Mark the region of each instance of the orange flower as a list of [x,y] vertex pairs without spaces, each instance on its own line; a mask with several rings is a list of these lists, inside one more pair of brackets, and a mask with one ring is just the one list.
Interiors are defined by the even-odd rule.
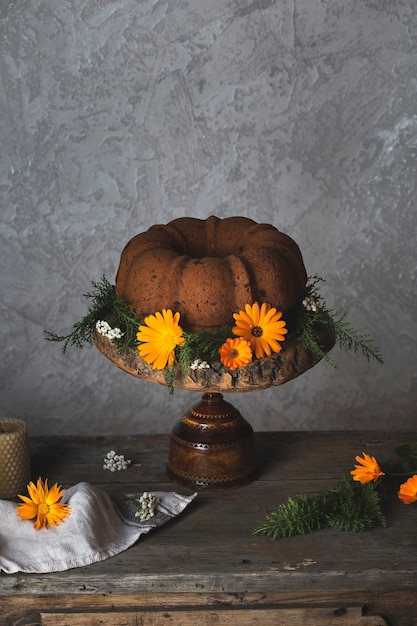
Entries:
[[252,353],[250,345],[245,339],[238,337],[240,338],[228,338],[224,344],[219,348],[220,358],[222,364],[232,370],[245,366],[252,361]]
[[70,508],[67,504],[63,504],[59,502],[65,491],[56,482],[49,490],[46,478],[45,483],[39,477],[36,487],[32,481],[27,486],[29,497],[21,495],[17,495],[25,503],[18,505],[17,515],[26,520],[37,518],[33,525],[36,530],[43,528],[47,529],[47,525],[56,526],[65,520],[63,518],[70,516]]
[[232,329],[234,334],[242,337],[250,343],[252,350],[257,358],[271,355],[272,352],[279,352],[282,348],[279,342],[284,340],[288,331],[285,327],[285,321],[281,320],[282,314],[269,304],[263,303],[260,307],[258,301],[252,305],[246,304],[245,310],[233,315],[237,325]]
[[399,489],[398,494],[399,499],[403,501],[404,504],[410,504],[417,501],[417,474],[407,479],[406,483],[401,484]]
[[171,366],[174,360],[174,351],[177,345],[184,345],[185,339],[182,335],[182,330],[178,323],[180,318],[180,313],[176,312],[174,316],[170,309],[163,309],[162,312],[156,312],[155,315],[149,315],[144,320],[145,325],[141,325],[137,334],[137,340],[141,342],[138,348],[139,353],[147,363],[153,364],[153,369],[163,370],[167,365]]
[[355,465],[355,469],[350,472],[354,480],[364,484],[372,481],[376,481],[379,477],[384,475],[375,458],[362,452],[363,458],[356,456],[355,459],[359,464]]

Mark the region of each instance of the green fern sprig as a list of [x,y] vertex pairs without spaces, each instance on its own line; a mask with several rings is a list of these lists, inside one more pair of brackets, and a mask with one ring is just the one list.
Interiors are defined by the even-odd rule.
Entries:
[[204,330],[193,333],[184,332],[185,340],[184,344],[177,349],[179,362],[184,371],[188,370],[189,365],[194,359],[209,360],[219,360],[219,348],[228,338],[232,336],[232,332],[231,327],[224,327],[213,331],[206,331]]
[[169,391],[170,396],[174,393],[174,381],[175,363],[175,359],[174,361],[171,366],[170,366],[166,369],[165,376],[165,381]]
[[[374,344],[370,336],[355,330],[347,321],[345,312],[328,308],[318,289],[318,284],[324,280],[318,277],[312,277],[308,283],[306,296],[302,303],[298,306],[296,314],[295,335],[311,353],[335,366],[335,363],[319,343],[320,331],[324,331],[327,336],[334,337],[336,343],[344,350],[356,353],[361,352],[368,362],[373,359],[380,363],[384,362],[380,351]],[[303,303],[309,300],[313,303],[315,310],[308,310]]]
[[280,504],[276,510],[266,515],[265,520],[258,523],[253,532],[254,536],[266,536],[275,540],[281,538],[305,534],[327,528],[334,528],[342,531],[353,532],[362,532],[386,525],[386,521],[381,509],[380,496],[377,487],[373,482],[365,485],[355,482],[348,476],[342,476],[336,487],[330,488],[317,496],[298,495],[293,498],[289,498],[286,503]]
[[139,325],[143,322],[142,318],[136,315],[133,310],[126,306],[126,305],[122,300],[115,298],[112,305],[111,317],[107,318],[111,327],[119,327],[123,334],[121,338],[115,340],[120,347],[125,347],[132,348],[136,347],[138,343],[136,337]]
[[337,365],[319,342],[320,330],[328,337],[333,337],[336,342],[337,332],[334,321],[331,316],[322,310],[312,314],[305,310],[300,312],[297,322],[298,330],[296,334],[297,337],[308,351],[319,359],[322,359],[334,367]]
[[91,304],[88,308],[87,314],[78,322],[74,324],[70,333],[66,335],[59,335],[53,332],[44,330],[45,340],[56,342],[64,342],[62,349],[64,354],[69,346],[74,346],[81,349],[84,343],[92,344],[92,333],[95,322],[99,319],[102,312],[107,310],[111,310],[115,299],[114,286],[103,276],[99,282],[92,282],[94,291],[85,293],[83,296],[91,300]]
[[133,347],[137,344],[136,335],[141,319],[121,300],[116,298],[114,286],[103,275],[99,282],[92,281],[93,291],[85,293],[84,297],[92,301],[86,314],[80,321],[74,324],[70,333],[66,335],[61,335],[48,331],[44,331],[46,340],[57,342],[64,342],[62,350],[64,354],[69,346],[74,346],[80,348],[86,343],[92,344],[92,335],[96,322],[101,319],[106,319],[112,328],[119,327],[123,334],[121,338],[113,340],[121,347]]
[[337,342],[341,348],[347,351],[360,352],[367,360],[369,362],[373,359],[382,364],[383,362],[383,358],[379,348],[375,346],[372,339],[369,335],[361,333],[353,329],[351,325],[346,321],[346,312],[333,312],[333,317]]
[[324,518],[320,499],[298,494],[295,498],[289,498],[286,503],[280,504],[276,510],[266,515],[265,520],[259,523],[255,528],[253,532],[254,536],[267,536],[274,540],[286,537],[291,537],[295,535],[306,534],[320,529],[324,527]]
[[338,487],[331,489],[325,494],[326,522],[329,527],[335,528],[341,531],[354,532],[362,532],[386,526],[386,521],[381,508],[381,500],[379,486],[374,483],[361,484],[352,480],[350,477],[346,476],[341,479]]

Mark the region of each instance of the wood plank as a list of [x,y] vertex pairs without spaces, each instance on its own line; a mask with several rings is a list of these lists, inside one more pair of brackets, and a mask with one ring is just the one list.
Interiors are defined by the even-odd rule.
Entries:
[[185,594],[179,593],[130,595],[122,594],[106,596],[89,594],[74,596],[69,595],[32,597],[16,594],[10,597],[0,597],[0,623],[9,626],[41,626],[40,613],[66,615],[70,612],[86,615],[93,613],[118,613],[139,611],[143,612],[160,611],[168,613],[187,607],[189,611],[193,606],[201,611],[208,610],[216,611],[232,609],[249,610],[268,609],[272,607],[280,608],[307,607],[311,608],[338,607],[340,613],[346,607],[363,605],[369,614],[383,616],[391,626],[415,626],[417,622],[417,608],[415,589],[394,589],[383,592],[376,590],[358,590],[354,592],[342,589],[333,592],[325,589],[319,589],[309,592],[299,591],[295,592],[277,591],[266,593],[250,593],[246,594],[232,593],[208,594],[203,593]]
[[172,612],[163,611],[147,612],[140,611],[128,612],[92,613],[73,613],[69,614],[55,613],[41,613],[41,626],[135,626],[139,625],[144,626],[193,626],[197,623],[201,626],[260,626],[320,626],[387,626],[386,621],[379,616],[363,615],[360,607],[352,608],[320,608],[270,609],[254,610],[250,609],[213,611],[189,609]]
[[[394,588],[388,591],[372,590],[364,588],[353,591],[340,588],[336,591],[319,588],[315,590],[300,590],[296,591],[278,590],[270,592],[220,593],[183,593],[179,592],[131,594],[121,593],[106,595],[88,593],[75,595],[65,594],[50,596],[43,595],[39,596],[21,595],[17,590],[14,596],[0,596],[0,615],[24,613],[34,609],[41,612],[59,612],[64,613],[71,610],[83,612],[119,610],[126,609],[156,610],[162,607],[168,611],[186,607],[198,606],[201,608],[250,609],[260,609],[276,606],[281,608],[302,607],[319,608],[330,607],[337,603],[337,607],[358,606],[367,606],[370,612],[387,614],[400,607],[406,614],[417,610],[415,599],[417,595],[407,589]],[[384,608],[380,612],[375,609],[377,604]]]

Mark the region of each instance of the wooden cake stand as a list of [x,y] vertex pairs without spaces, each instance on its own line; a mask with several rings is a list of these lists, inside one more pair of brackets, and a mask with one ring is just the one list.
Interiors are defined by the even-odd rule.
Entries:
[[[319,362],[320,358],[311,354],[299,341],[288,339],[283,345],[281,352],[262,359],[257,359],[245,367],[232,371],[225,367],[219,362],[210,362],[210,368],[184,371],[178,363],[174,368],[173,388],[203,393],[201,400],[186,412],[171,432],[169,457],[167,471],[171,479],[194,490],[214,490],[236,488],[252,482],[257,476],[256,454],[253,429],[236,408],[222,397],[224,392],[229,394],[256,391],[283,384],[299,376]],[[95,331],[93,336],[95,347],[119,368],[135,377],[166,386],[165,370],[153,370],[134,349],[121,349],[109,339]],[[334,345],[334,338],[322,335],[319,340],[325,352],[329,352]]]

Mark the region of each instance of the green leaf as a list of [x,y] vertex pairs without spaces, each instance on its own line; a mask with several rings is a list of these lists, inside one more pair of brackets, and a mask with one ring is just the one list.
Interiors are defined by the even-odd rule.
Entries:
[[417,444],[404,444],[397,447],[395,451],[404,461],[403,465],[404,471],[411,472],[417,469]]

